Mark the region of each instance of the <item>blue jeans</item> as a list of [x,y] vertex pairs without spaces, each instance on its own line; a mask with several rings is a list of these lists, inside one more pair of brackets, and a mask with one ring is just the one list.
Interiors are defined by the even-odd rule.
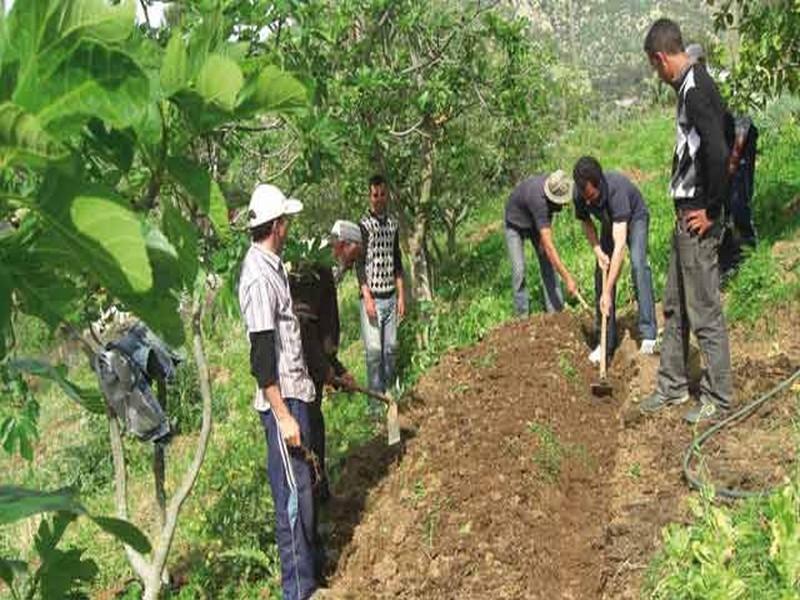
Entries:
[[[638,306],[638,328],[641,339],[655,340],[657,336],[657,327],[651,270],[648,259],[649,217],[633,221],[628,224],[627,243],[630,253],[632,277]],[[616,285],[612,290],[612,303],[608,320],[607,337],[607,355],[611,355],[618,342],[615,311]],[[599,300],[602,289],[602,273],[596,265],[594,279],[595,283],[596,313],[596,326],[599,332],[600,315]],[[613,251],[613,240],[609,233],[601,236],[601,248],[610,257]]]
[[512,269],[512,289],[514,301],[514,308],[516,316],[527,316],[530,311],[529,302],[529,294],[526,288],[526,273],[524,247],[525,239],[529,239],[536,252],[540,269],[540,278],[545,309],[549,313],[561,311],[564,305],[562,293],[557,279],[555,270],[538,242],[534,240],[532,232],[520,230],[505,224],[505,237]]
[[369,390],[382,394],[396,386],[397,317],[396,294],[386,298],[374,298],[378,318],[373,321],[368,318],[363,298],[361,302],[361,332],[365,350],[368,384]]
[[[297,509],[296,520],[292,525],[289,507],[291,488],[288,477],[288,472],[283,459],[281,445],[286,448],[277,426],[276,420],[272,411],[259,412],[267,443],[267,470],[275,511],[275,535],[280,557],[283,595],[284,600],[305,600],[311,596],[318,586],[317,576],[322,573],[323,552],[316,540],[314,500],[312,494],[312,476],[311,467],[297,450],[289,448],[287,453],[297,492]],[[287,408],[299,425],[302,443],[307,446],[311,437],[307,403],[296,399],[284,398]]]

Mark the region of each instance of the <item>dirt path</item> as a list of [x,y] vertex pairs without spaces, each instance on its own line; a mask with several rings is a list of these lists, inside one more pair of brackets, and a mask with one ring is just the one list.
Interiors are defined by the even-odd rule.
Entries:
[[[680,456],[693,435],[676,411],[649,420],[631,419],[631,399],[653,383],[658,358],[641,359],[629,339],[617,354],[613,365],[614,399],[605,403],[591,398],[588,384],[597,376],[585,359],[587,348],[575,316],[564,314],[511,323],[493,332],[480,344],[445,357],[420,383],[415,392],[417,399],[403,416],[406,427],[404,448],[391,449],[379,438],[351,455],[336,490],[342,495],[332,510],[332,546],[339,552],[331,582],[336,598],[637,598],[644,570],[666,523],[686,518],[681,499],[688,493],[681,479]],[[800,349],[788,348],[737,371],[737,387],[751,392],[766,387],[800,360]],[[752,460],[753,445],[742,443],[748,434],[744,429],[712,450],[711,471],[737,473]],[[786,452],[785,407],[773,412],[768,443],[760,439],[771,460]],[[774,461],[751,480],[763,483],[778,482],[788,464]],[[766,429],[757,419],[746,427]]]

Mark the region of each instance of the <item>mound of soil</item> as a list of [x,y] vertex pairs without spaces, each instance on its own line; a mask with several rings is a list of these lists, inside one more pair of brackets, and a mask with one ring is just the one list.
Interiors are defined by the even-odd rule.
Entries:
[[[638,598],[642,574],[666,523],[686,518],[681,500],[688,492],[681,478],[680,459],[694,432],[683,424],[678,410],[649,419],[627,418],[636,411],[630,398],[652,387],[659,358],[638,356],[634,343],[628,338],[617,353],[610,373],[615,395],[607,401],[591,397],[590,384],[598,376],[586,359],[588,349],[575,315],[561,313],[514,322],[496,330],[476,346],[450,354],[421,380],[404,415],[404,442],[401,447],[387,448],[384,438],[377,438],[348,457],[336,489],[338,497],[331,510],[331,544],[335,560],[331,581],[334,598]],[[754,459],[746,430],[761,427],[763,419],[755,418],[738,428],[737,435],[712,448],[717,459],[732,473]],[[737,375],[738,385],[764,389],[795,363],[785,358],[744,367]],[[772,464],[752,481],[773,482],[789,466]],[[773,438],[782,432],[781,409],[776,412]]]

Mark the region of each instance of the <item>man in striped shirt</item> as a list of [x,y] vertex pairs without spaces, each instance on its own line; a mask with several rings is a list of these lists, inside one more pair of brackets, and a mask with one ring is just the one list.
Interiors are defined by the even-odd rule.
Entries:
[[304,362],[298,319],[294,314],[287,273],[280,257],[288,232],[288,216],[302,211],[302,202],[288,198],[275,186],[259,185],[252,195],[248,212],[252,243],[243,261],[239,286],[239,303],[249,336],[251,371],[257,382],[254,406],[259,413],[265,432],[268,450],[267,469],[275,510],[275,534],[280,556],[284,599],[304,600],[313,594],[322,575],[323,557],[315,530],[314,504],[312,494],[312,468],[302,451],[311,438],[308,407],[315,397],[315,388]]

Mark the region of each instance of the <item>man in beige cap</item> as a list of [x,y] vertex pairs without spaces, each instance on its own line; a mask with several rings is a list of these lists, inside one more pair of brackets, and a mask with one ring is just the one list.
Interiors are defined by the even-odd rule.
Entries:
[[524,251],[524,243],[527,238],[533,244],[539,263],[544,305],[547,312],[557,312],[563,309],[563,296],[554,273],[558,272],[570,295],[577,295],[577,284],[561,260],[554,244],[551,225],[554,214],[561,211],[564,206],[572,201],[573,181],[561,170],[557,170],[548,176],[544,175],[533,176],[518,184],[510,196],[505,208],[505,236],[512,269],[512,286],[515,314],[526,317],[529,313],[529,296],[526,286],[526,271]]

